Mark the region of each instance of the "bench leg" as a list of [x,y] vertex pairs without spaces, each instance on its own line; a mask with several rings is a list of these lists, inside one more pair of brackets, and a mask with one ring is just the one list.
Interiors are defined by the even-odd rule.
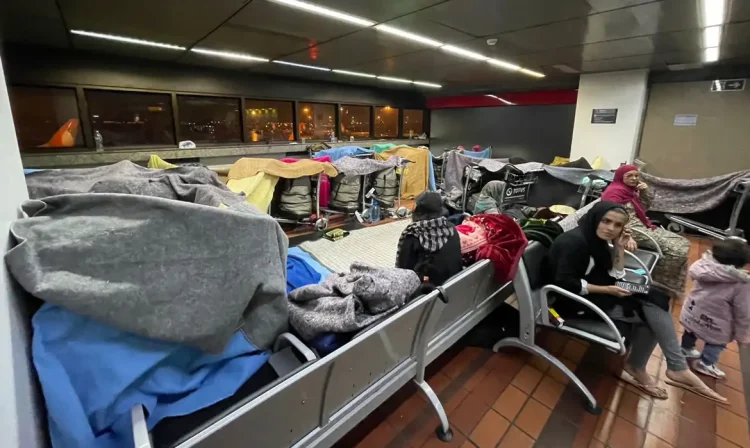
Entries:
[[497,342],[493,347],[493,351],[497,352],[503,347],[516,347],[541,357],[563,372],[575,385],[584,396],[586,403],[586,410],[592,414],[597,415],[601,413],[601,409],[597,404],[596,400],[588,389],[572,371],[564,364],[545,350],[536,345],[531,345],[523,343],[519,338],[504,338]]
[[415,382],[428,399],[435,410],[440,421],[440,425],[436,428],[436,434],[439,439],[444,442],[448,442],[452,440],[453,436],[453,432],[450,428],[447,415],[441,402],[429,384],[425,380],[419,381],[415,380]]

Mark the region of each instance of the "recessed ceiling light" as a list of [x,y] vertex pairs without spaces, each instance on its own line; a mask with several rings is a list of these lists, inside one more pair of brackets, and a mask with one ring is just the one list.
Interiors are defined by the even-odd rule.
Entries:
[[73,34],[96,38],[116,41],[126,43],[156,47],[174,50],[186,50],[185,47],[175,45],[156,42],[133,38],[121,36],[93,32],[81,30],[71,30],[70,32]]
[[703,13],[703,27],[709,27],[723,24],[725,17],[727,0],[701,0]]
[[334,69],[333,72],[341,74],[354,76],[370,78],[376,78],[376,75],[369,74],[365,73],[351,71]]
[[420,81],[413,81],[413,84],[421,86],[429,87],[434,88],[441,88],[442,86],[438,84]]
[[705,48],[716,47],[720,46],[722,33],[722,26],[712,26],[714,27],[703,28],[703,47]]
[[407,79],[391,77],[383,76],[377,76],[378,79],[386,81],[402,83],[412,83],[412,81]]
[[378,30],[414,41],[427,45],[435,47],[439,47],[443,45],[443,43],[420,35],[401,30],[397,28],[385,24],[381,24],[374,27]]
[[286,5],[295,8],[336,19],[342,21],[365,27],[370,27],[376,24],[376,22],[352,15],[298,0],[269,0],[277,3]]
[[487,94],[484,96],[489,97],[500,101],[507,105],[515,105],[515,103],[513,103],[495,95],[491,94]]
[[273,60],[272,62],[285,65],[291,66],[316,70],[323,71],[331,71],[331,69],[323,67],[301,64],[278,60]]
[[500,60],[491,58],[490,58],[486,61],[492,65],[498,66],[512,71],[517,71],[521,69],[521,67],[515,64],[514,64]]
[[268,59],[254,56],[246,54],[230,52],[212,50],[200,48],[192,48],[191,51],[202,54],[220,57],[230,59],[252,61],[263,62],[267,62],[270,60]]
[[458,47],[451,45],[445,45],[441,47],[441,49],[448,52],[471,59],[483,61],[489,59],[488,57],[481,54]]
[[546,76],[542,73],[527,69],[523,68],[522,68],[518,71],[520,72],[536,78],[542,78]]
[[708,48],[704,49],[703,60],[704,63],[709,63],[718,61],[720,56],[719,47],[711,47],[713,48]]

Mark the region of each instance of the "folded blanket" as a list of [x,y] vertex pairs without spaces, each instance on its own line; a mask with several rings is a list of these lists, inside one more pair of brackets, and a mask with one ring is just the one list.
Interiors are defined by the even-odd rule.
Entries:
[[366,158],[344,157],[332,163],[340,173],[342,173],[347,177],[353,177],[372,174],[376,172],[395,167],[399,165],[399,161],[398,157],[392,157],[385,161]]
[[393,268],[376,268],[360,263],[353,263],[348,274],[334,274],[318,285],[309,285],[292,291],[288,296],[290,324],[297,330],[302,338],[308,341],[314,338],[319,334],[329,332],[346,333],[362,329],[395,311],[407,301],[422,284],[415,271]]
[[406,146],[399,146],[384,151],[374,155],[377,160],[385,161],[394,156],[398,156],[412,161],[405,168],[402,181],[402,199],[408,199],[414,198],[429,188],[429,176],[430,154],[429,150],[422,148],[414,148]]
[[11,223],[11,234],[19,243],[4,256],[8,269],[23,288],[35,297],[132,333],[160,340],[184,343],[213,352],[221,351],[236,330],[242,329],[256,347],[267,348],[287,326],[286,291],[286,255],[288,240],[276,221],[242,202],[242,196],[232,195],[240,201],[225,208],[212,207],[180,201],[144,196],[101,193],[62,195],[24,202],[22,209],[30,217]]
[[467,153],[463,154],[458,151],[449,151],[444,154],[444,163],[445,165],[443,173],[444,177],[445,190],[450,191],[453,187],[463,191],[463,177],[464,169],[470,165],[479,165],[484,167],[493,172],[497,172],[501,169],[508,163],[508,159],[491,159],[477,158],[475,153]]
[[338,174],[336,168],[332,164],[319,162],[307,159],[302,159],[295,163],[285,163],[279,160],[274,159],[256,158],[242,158],[234,163],[231,167],[228,174],[228,179],[240,179],[253,176],[260,172],[283,178],[295,179],[300,177],[317,175],[322,172],[331,177],[335,177]]
[[641,174],[643,179],[652,190],[654,197],[650,205],[649,210],[661,212],[682,214],[695,213],[715,208],[725,200],[739,183],[750,181],[750,170],[746,170],[708,178],[698,179],[677,179],[661,178],[645,173]]

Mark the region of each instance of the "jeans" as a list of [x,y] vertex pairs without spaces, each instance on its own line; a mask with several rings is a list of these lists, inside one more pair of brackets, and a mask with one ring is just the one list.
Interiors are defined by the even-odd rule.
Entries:
[[[726,347],[726,345],[716,344],[712,344],[705,342],[701,357],[702,362],[706,365],[713,365],[718,361],[721,353]],[[681,347],[687,350],[694,348],[698,339],[696,335],[685,330],[682,338]]]

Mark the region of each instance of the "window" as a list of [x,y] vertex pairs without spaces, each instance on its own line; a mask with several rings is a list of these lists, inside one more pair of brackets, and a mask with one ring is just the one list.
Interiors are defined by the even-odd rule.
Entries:
[[245,105],[245,118],[248,131],[249,141],[254,142],[277,141],[294,141],[293,103],[280,101],[252,100],[246,100]]
[[399,110],[386,105],[385,107],[376,107],[375,112],[374,137],[398,137],[398,120]]
[[70,148],[83,146],[83,140],[80,124],[76,94],[75,89],[28,87],[13,87],[9,89],[10,102],[19,145],[22,150],[53,148]]
[[299,137],[311,140],[329,140],[333,134],[334,136],[336,119],[335,114],[335,106],[330,104],[306,103],[299,103],[298,117]]
[[368,106],[351,106],[345,105],[341,107],[341,138],[344,140],[349,140],[351,136],[355,139],[370,138],[370,114],[371,108]]
[[171,95],[167,94],[89,90],[86,94],[93,131],[96,139],[97,131],[101,134],[104,147],[115,147],[145,145],[175,145],[171,100]]
[[403,115],[403,136],[411,138],[420,135],[424,132],[423,118],[424,112],[423,110],[415,110],[405,109]]
[[197,96],[186,96],[178,95],[178,114],[180,125],[180,140],[188,140],[198,143],[218,143],[241,142],[242,138],[239,112],[240,104],[240,99]]

